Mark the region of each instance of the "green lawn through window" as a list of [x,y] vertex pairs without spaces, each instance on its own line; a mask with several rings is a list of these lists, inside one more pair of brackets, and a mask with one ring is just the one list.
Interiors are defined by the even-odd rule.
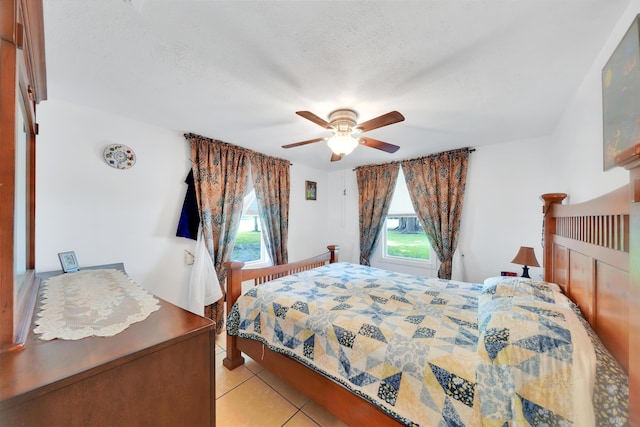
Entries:
[[236,237],[232,256],[232,260],[246,262],[260,260],[261,256],[261,231],[239,231]]
[[[430,259],[430,246],[426,234],[422,233],[413,234],[399,233],[391,230],[387,230],[387,254],[391,256],[425,260]],[[251,231],[239,231],[236,237],[232,258],[235,261],[250,262],[248,261],[260,260],[261,232]]]
[[430,248],[429,241],[425,233],[414,233],[416,234],[399,233],[391,230],[387,230],[387,255],[391,256],[417,259],[422,260],[426,260],[430,259]]

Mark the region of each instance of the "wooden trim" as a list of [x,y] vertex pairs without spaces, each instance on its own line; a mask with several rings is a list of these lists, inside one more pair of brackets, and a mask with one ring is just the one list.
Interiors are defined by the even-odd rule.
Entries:
[[13,255],[14,231],[15,165],[15,133],[16,113],[15,108],[16,78],[16,53],[15,46],[1,38],[0,43],[0,92],[0,143],[0,254],[4,254],[0,259],[0,345],[13,344],[14,330],[14,260]]
[[628,270],[629,262],[629,253],[627,252],[618,251],[606,247],[602,247],[594,244],[573,240],[564,236],[554,235],[552,238],[552,242],[567,247],[571,247],[573,251],[581,253],[592,253],[597,250],[602,250],[602,255],[598,255],[598,260],[606,262],[607,264],[622,270]]
[[15,0],[0,0],[0,39],[11,44],[15,43],[14,35],[14,31],[16,19],[16,4]]
[[33,306],[31,292],[38,287],[31,275],[27,275],[25,283],[21,284],[21,291],[15,296],[16,289],[14,265],[15,253],[14,243],[15,182],[16,107],[20,101],[26,112],[25,124],[29,127],[27,143],[27,162],[28,174],[26,178],[27,193],[26,200],[26,268],[32,270],[35,265],[35,166],[36,104],[47,97],[45,53],[44,55],[44,21],[42,0],[0,0],[0,87],[0,182],[0,275],[0,348],[4,350],[21,348],[25,341],[25,336],[31,315],[27,308]]
[[209,332],[209,341],[210,345],[209,350],[210,351],[209,358],[209,370],[211,377],[209,381],[210,385],[210,396],[212,400],[213,400],[209,406],[210,408],[210,427],[215,427],[216,423],[216,402],[215,404],[216,394],[215,390],[216,388],[216,380],[215,376],[216,362],[216,325],[214,321]]
[[24,25],[25,53],[27,66],[28,78],[33,90],[33,102],[37,104],[42,101],[47,99],[46,68],[44,31],[44,16],[42,0],[19,0],[20,6],[18,18]]
[[40,281],[36,276],[33,270],[26,272],[25,279],[20,289],[19,294],[16,299],[15,323],[16,329],[11,344],[0,345],[0,353],[8,352],[22,349],[25,345],[30,331],[29,327],[31,324],[40,287]]
[[617,165],[623,167],[628,170],[631,170],[640,166],[640,144],[637,144],[622,152],[616,156],[615,161]]

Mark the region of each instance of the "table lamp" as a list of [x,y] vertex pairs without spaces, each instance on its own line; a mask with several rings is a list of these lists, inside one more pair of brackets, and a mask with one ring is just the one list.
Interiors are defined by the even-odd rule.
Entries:
[[528,268],[528,266],[536,267],[540,266],[536,258],[534,250],[532,247],[526,247],[522,246],[519,250],[512,262],[516,264],[523,265],[523,273],[521,277],[530,278]]

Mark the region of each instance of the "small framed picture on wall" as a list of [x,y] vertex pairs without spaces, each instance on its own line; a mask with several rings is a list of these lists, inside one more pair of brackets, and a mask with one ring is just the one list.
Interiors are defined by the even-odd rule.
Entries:
[[306,201],[307,200],[316,200],[317,186],[316,182],[310,181],[306,181],[305,188]]

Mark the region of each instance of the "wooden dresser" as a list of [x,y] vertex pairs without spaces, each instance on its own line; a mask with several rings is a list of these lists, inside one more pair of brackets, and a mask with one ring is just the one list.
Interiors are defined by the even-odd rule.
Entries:
[[[53,426],[215,426],[215,327],[211,320],[195,315],[160,299],[161,308],[141,322],[133,324],[121,333],[111,337],[91,337],[73,341],[60,340],[42,341],[31,331],[23,349],[0,354],[0,425]],[[60,272],[36,275],[42,281]],[[123,268],[121,263],[100,268]],[[41,302],[38,296],[36,314]]]

